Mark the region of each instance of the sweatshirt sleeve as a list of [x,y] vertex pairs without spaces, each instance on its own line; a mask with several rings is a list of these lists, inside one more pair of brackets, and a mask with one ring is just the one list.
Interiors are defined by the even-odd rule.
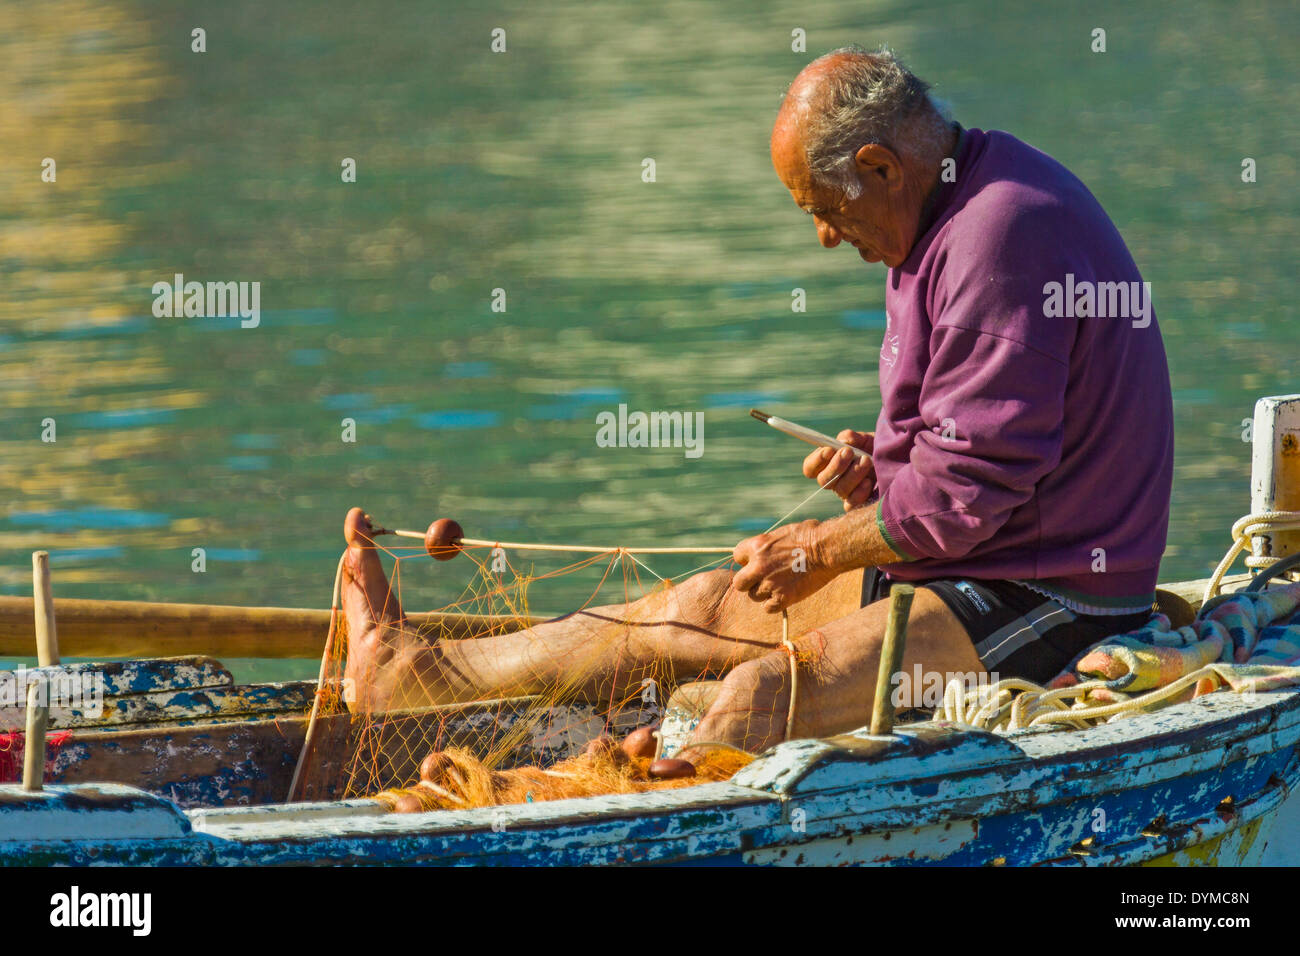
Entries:
[[1044,318],[1044,282],[1060,278],[1059,261],[1027,270],[1022,251],[1025,230],[1011,228],[992,242],[995,253],[977,264],[947,261],[931,303],[934,324],[929,337],[930,360],[922,382],[919,399],[920,423],[907,462],[895,475],[879,501],[878,525],[887,543],[904,558],[960,558],[998,532],[1014,510],[1032,498],[1036,484],[1059,464],[1062,451],[1069,358],[1077,328],[1072,319]]
[[1068,366],[1023,344],[982,331],[943,327],[933,333],[934,357],[925,379],[919,404],[925,428],[916,435],[909,459],[880,498],[879,519],[884,538],[901,557],[959,558],[995,534],[1015,509],[1030,499],[1036,483],[1059,464],[1063,431],[1062,415]]

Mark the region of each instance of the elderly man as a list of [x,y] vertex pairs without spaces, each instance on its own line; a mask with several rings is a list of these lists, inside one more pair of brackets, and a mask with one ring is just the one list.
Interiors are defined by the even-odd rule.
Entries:
[[734,557],[743,568],[705,573],[627,606],[589,610],[508,635],[428,644],[411,631],[391,596],[359,509],[349,515],[344,598],[350,629],[349,673],[359,707],[380,707],[542,691],[568,679],[590,693],[630,692],[647,676],[726,675],[694,738],[758,749],[783,739],[790,696],[790,662],[780,645],[779,610],[788,609],[798,660],[814,662],[800,680],[794,734],[809,737],[846,731],[868,722],[891,581],[916,584],[904,667],[937,674],[984,673],[1046,681],[1097,639],[1141,625],[1150,612],[1167,526],[1172,464],[1172,403],[1165,355],[1145,285],[1115,226],[1086,187],[1061,164],[1004,132],[964,129],[946,118],[921,82],[889,51],[834,50],[803,69],[785,96],[770,141],[775,170],[828,249],[847,241],[865,262],[886,264],[887,325],[878,363],[883,406],[873,432],[844,431],[839,438],[871,453],[868,459],[820,448],[806,459],[803,471],[844,498],[843,516],[782,527],[738,543]]

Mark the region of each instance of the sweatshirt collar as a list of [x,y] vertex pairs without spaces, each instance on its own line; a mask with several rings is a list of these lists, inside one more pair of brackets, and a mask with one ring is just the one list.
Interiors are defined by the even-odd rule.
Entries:
[[958,140],[949,158],[954,160],[952,181],[945,181],[942,177],[926,199],[923,206],[917,240],[901,268],[905,269],[928,244],[927,239],[931,231],[952,203],[962,183],[962,175],[972,152],[976,138],[971,131],[964,128],[958,123],[954,123],[958,133]]
[[[958,179],[955,173],[951,181],[945,181],[942,177],[925,201],[921,217],[921,226],[918,232],[918,240],[926,234],[948,206],[957,189]],[[958,123],[954,123],[958,133],[958,139],[953,151],[946,159],[954,160],[954,171],[960,169],[966,157],[972,137],[969,132]]]

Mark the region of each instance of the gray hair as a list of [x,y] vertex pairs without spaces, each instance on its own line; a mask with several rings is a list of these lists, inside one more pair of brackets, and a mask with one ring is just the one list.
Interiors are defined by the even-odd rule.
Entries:
[[813,62],[839,56],[845,61],[800,95],[801,114],[799,120],[809,165],[815,180],[842,192],[850,201],[862,193],[854,168],[856,152],[865,144],[878,143],[901,155],[938,161],[950,126],[949,116],[929,95],[930,86],[908,70],[894,52],[884,45],[872,52],[855,45],[836,49]]

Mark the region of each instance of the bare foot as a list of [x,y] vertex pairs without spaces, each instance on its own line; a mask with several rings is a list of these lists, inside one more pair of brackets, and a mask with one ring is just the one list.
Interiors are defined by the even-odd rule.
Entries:
[[396,594],[392,592],[373,541],[374,528],[362,508],[352,508],[345,518],[344,533],[348,548],[344,559],[341,586],[341,602],[348,629],[347,664],[345,674],[346,698],[351,709],[362,712],[386,709],[392,697],[392,662],[399,650],[416,638],[405,617]]

